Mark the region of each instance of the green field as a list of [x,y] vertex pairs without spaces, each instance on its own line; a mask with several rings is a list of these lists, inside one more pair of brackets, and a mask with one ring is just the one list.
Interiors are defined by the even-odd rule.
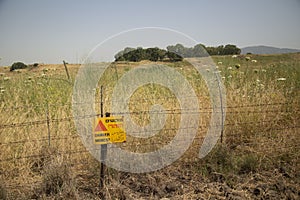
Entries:
[[[68,79],[63,65],[53,65],[41,64],[36,67],[10,72],[8,67],[0,67],[0,199],[100,199],[104,196],[108,199],[158,199],[162,198],[177,199],[228,199],[232,198],[249,199],[298,199],[300,194],[300,151],[299,147],[300,135],[300,53],[294,54],[270,55],[224,56],[216,56],[212,57],[218,67],[222,81],[226,89],[226,116],[223,141],[218,143],[210,154],[203,159],[198,158],[199,149],[208,128],[211,110],[209,95],[205,83],[188,62],[160,63],[171,67],[186,77],[195,91],[200,103],[201,125],[197,130],[197,136],[192,145],[181,158],[171,165],[158,171],[145,174],[133,174],[107,169],[104,189],[98,188],[100,163],[90,155],[83,146],[74,124],[72,113],[72,91],[79,65],[68,65],[72,80]],[[138,89],[130,99],[129,106],[132,117],[139,125],[149,124],[149,110],[152,105],[160,104],[168,111],[166,125],[160,133],[148,140],[129,137],[125,144],[119,144],[122,148],[135,152],[149,152],[160,148],[169,142],[175,134],[181,113],[175,112],[180,107],[176,98],[167,88],[152,84]],[[112,90],[116,83],[126,72],[148,62],[142,60],[142,63],[126,62],[119,62],[111,64],[98,84],[104,86],[104,111],[110,112]],[[96,110],[99,114],[99,87],[96,91]]]

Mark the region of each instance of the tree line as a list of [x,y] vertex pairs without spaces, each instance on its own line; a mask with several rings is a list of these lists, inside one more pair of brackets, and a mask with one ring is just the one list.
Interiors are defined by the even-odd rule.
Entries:
[[115,55],[115,61],[127,61],[138,62],[142,60],[148,60],[156,62],[157,61],[162,61],[167,60],[173,62],[182,61],[183,57],[181,55],[174,53],[176,52],[166,51],[167,50],[156,48],[158,47],[143,49],[142,47],[138,47],[137,49],[126,47],[126,48]]
[[221,45],[217,47],[207,47],[202,44],[198,44],[193,47],[185,47],[181,44],[167,46],[167,50],[161,49],[157,47],[144,49],[141,47],[135,48],[127,47],[123,50],[119,52],[115,55],[115,61],[129,61],[138,62],[142,60],[159,61],[169,61],[174,62],[181,61],[185,58],[194,57],[206,57],[212,55],[231,55],[240,54],[241,50],[235,45],[229,44],[225,46]]

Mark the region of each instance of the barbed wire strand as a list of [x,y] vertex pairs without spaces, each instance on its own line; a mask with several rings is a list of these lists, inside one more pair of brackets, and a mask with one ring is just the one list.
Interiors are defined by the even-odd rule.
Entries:
[[[120,112],[112,113],[112,115],[125,115],[144,114],[195,114],[203,114],[212,113],[212,111],[202,112],[204,111],[195,111],[191,109],[181,109],[177,108],[179,109],[167,109],[163,111],[154,111],[144,110],[140,111]],[[43,120],[39,120],[31,121],[16,123],[4,124],[0,124],[0,129],[4,129],[6,128],[28,126],[45,124],[45,123],[49,122],[48,118]],[[73,117],[75,116],[70,116],[62,118],[56,118],[50,119],[50,122],[59,122],[68,121],[72,119],[76,120],[85,119],[96,117],[101,115],[98,113],[96,114],[90,114],[79,116]],[[225,113],[230,114],[247,113],[245,114],[258,113],[260,114],[265,113],[290,113],[283,110],[273,110],[259,111],[256,110],[252,111],[228,111]],[[300,110],[296,109],[291,111],[294,113],[300,112]],[[215,110],[216,114],[217,113],[221,111]]]

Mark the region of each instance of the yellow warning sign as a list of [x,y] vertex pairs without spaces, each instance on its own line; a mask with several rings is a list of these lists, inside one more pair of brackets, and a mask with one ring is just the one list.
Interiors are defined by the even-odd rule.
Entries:
[[123,125],[124,118],[121,116],[111,116],[113,117],[109,117],[97,118],[95,119],[93,135],[94,137],[94,143],[97,144],[119,143],[127,141],[126,140],[126,134],[124,130]]

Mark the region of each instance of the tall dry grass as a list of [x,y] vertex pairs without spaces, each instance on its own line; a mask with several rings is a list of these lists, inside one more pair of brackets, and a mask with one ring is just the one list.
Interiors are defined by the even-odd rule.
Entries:
[[[85,149],[77,133],[72,117],[71,102],[73,82],[67,83],[63,65],[50,66],[44,65],[37,69],[14,72],[1,68],[0,87],[0,150],[0,196],[11,199],[44,198],[50,197],[68,199],[99,196],[104,195],[108,198],[124,198],[129,195],[137,196],[146,193],[153,197],[159,195],[164,198],[166,191],[179,195],[189,194],[189,190],[184,185],[182,191],[170,184],[163,191],[150,187],[148,183],[163,184],[159,177],[172,180],[176,171],[183,170],[181,166],[186,166],[195,177],[199,175],[216,180],[221,180],[227,181],[228,185],[236,186],[240,176],[263,171],[270,172],[274,169],[283,170],[299,187],[299,136],[300,58],[299,54],[265,56],[250,55],[250,60],[244,57],[234,58],[227,56],[213,57],[218,66],[223,83],[226,88],[227,105],[224,138],[223,144],[219,144],[204,160],[197,159],[198,151],[207,130],[210,118],[211,106],[208,91],[200,75],[186,62],[174,63],[163,63],[172,67],[185,76],[195,90],[199,99],[200,106],[205,112],[201,113],[200,124],[196,138],[193,144],[181,159],[168,168],[169,173],[163,170],[149,175],[146,179],[147,188],[132,175],[118,172],[108,168],[105,192],[97,190],[98,170],[99,164]],[[154,84],[150,84],[137,90],[131,97],[129,105],[132,117],[137,124],[144,125],[149,123],[149,110],[153,104],[163,105],[166,110],[176,110],[180,106],[174,95],[166,88]],[[149,139],[137,139],[129,136],[126,144],[121,144],[122,148],[136,152],[149,152],[160,148],[174,138],[180,117],[180,113],[168,112],[166,126],[159,134]],[[104,86],[105,111],[109,112],[112,90],[118,79],[129,70],[136,67],[141,63],[114,63],[105,73],[99,84]],[[69,66],[73,81],[79,66]],[[132,179],[131,183],[135,182],[141,193],[127,185],[127,181]],[[99,90],[95,98],[99,103]],[[99,105],[95,106],[99,113]]]

